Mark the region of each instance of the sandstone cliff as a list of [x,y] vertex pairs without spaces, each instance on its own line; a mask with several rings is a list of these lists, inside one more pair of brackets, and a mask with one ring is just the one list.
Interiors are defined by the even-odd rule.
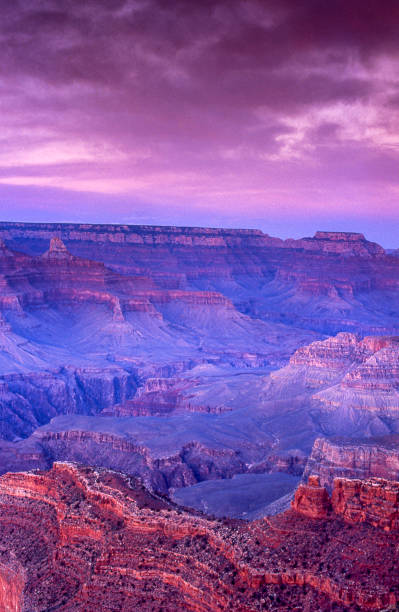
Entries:
[[283,240],[271,237],[258,230],[247,230],[146,226],[0,223],[0,236],[10,248],[33,254],[40,254],[47,249],[49,240],[56,236],[64,242],[73,255],[102,262],[120,272],[150,277],[162,288],[216,290],[230,298],[238,309],[245,314],[330,334],[343,330],[358,331],[362,333],[397,333],[397,314],[386,303],[386,291],[393,299],[399,290],[399,260],[386,254],[382,247],[366,240],[362,234],[339,232],[317,232],[313,238]]
[[294,510],[305,516],[316,519],[325,519],[331,517],[341,517],[347,523],[353,524],[366,523],[387,531],[399,531],[399,482],[378,478],[373,478],[365,480],[341,478],[334,478],[331,499],[326,488],[320,485],[320,480],[318,476],[310,475],[307,484],[301,484],[298,488],[291,506]]
[[272,373],[264,388],[264,398],[277,399],[285,397],[302,398],[306,401],[312,418],[318,431],[325,436],[337,435],[359,437],[384,435],[399,432],[399,342],[397,336],[361,337],[351,333],[341,332],[337,336],[313,343],[297,350],[291,358],[287,366]]
[[[107,409],[111,415],[162,414],[179,410],[224,412],[224,402],[202,403],[200,398],[191,401],[193,387],[201,383],[201,379],[171,380],[178,373],[185,373],[197,365],[211,363],[225,364],[232,369],[238,367],[267,367],[274,362],[280,363],[298,343],[302,343],[307,334],[251,318],[239,312],[228,297],[217,291],[160,287],[147,269],[147,274],[124,275],[110,269],[100,262],[73,255],[59,237],[53,237],[46,252],[34,257],[16,252],[3,245],[0,249],[0,419],[0,437],[9,440],[26,436],[56,415],[65,413],[94,414]],[[158,376],[167,379],[168,390],[146,391],[146,379]],[[286,335],[285,346],[279,341],[283,331]],[[140,391],[133,404],[128,404],[140,387]]]
[[[399,539],[395,524],[389,534],[379,522],[373,527],[366,521],[353,520],[353,495],[340,493],[336,506],[350,525],[333,514],[317,520],[303,516],[299,510],[249,524],[238,521],[219,521],[182,510],[161,497],[152,495],[137,481],[112,471],[91,469],[67,463],[58,463],[48,472],[8,474],[0,479],[0,602],[2,609],[36,612],[52,609],[92,612],[99,609],[119,610],[221,612],[227,609],[237,612],[304,610],[379,610],[397,605],[399,594],[394,567]],[[392,485],[380,483],[383,498],[392,504]],[[359,484],[363,507],[372,499],[364,493],[370,484]]]
[[[311,239],[281,241],[256,230],[45,224],[0,224],[0,436],[7,441],[2,445],[3,469],[35,466],[49,466],[54,459],[74,459],[142,473],[152,487],[163,489],[239,473],[281,469],[299,474],[316,436],[344,434],[359,436],[381,435],[398,431],[398,343],[393,334],[399,333],[399,260],[356,233],[319,232]],[[137,419],[136,436],[113,435],[99,419]],[[162,435],[170,443],[160,456],[132,451],[129,461],[127,448],[148,449],[151,442],[144,416],[160,448]],[[55,431],[39,432],[26,446],[19,440],[62,414],[70,420]],[[78,419],[87,415],[95,421],[94,431],[78,426]],[[283,367],[294,352],[289,365],[268,378],[270,371]],[[205,417],[208,421],[190,421],[191,415]],[[327,341],[324,335],[346,330]]]
[[371,438],[334,438],[330,439],[320,438],[316,439],[305,469],[304,480],[311,474],[317,475],[320,479],[321,484],[331,490],[335,477],[344,477],[358,479],[366,479],[372,477],[380,477],[390,480],[399,480],[399,436],[396,434],[388,436]]
[[366,256],[385,255],[384,249],[375,243],[368,242],[363,234],[351,232],[332,232],[318,231],[313,238],[293,239],[283,240],[272,237],[257,229],[236,229],[164,226],[76,224],[39,223],[35,224],[12,222],[1,222],[0,227],[0,238],[17,244],[48,240],[55,236],[68,242],[84,242],[126,244],[166,244],[189,247],[196,246],[224,247],[229,246],[246,246],[290,248],[345,254]]

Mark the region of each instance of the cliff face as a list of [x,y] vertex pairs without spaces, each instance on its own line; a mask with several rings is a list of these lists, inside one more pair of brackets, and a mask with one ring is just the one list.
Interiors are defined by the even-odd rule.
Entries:
[[[63,240],[73,255],[102,262],[120,272],[148,276],[164,288],[216,290],[227,295],[241,312],[268,320],[293,323],[299,327],[331,334],[344,329],[366,333],[396,333],[397,327],[394,314],[387,306],[383,292],[397,293],[399,289],[399,261],[395,257],[386,255],[382,247],[366,240],[362,234],[338,232],[317,232],[314,237],[297,240],[272,238],[258,230],[242,230],[147,226],[1,223],[0,236],[10,248],[38,255],[48,248],[48,242],[55,236]],[[362,298],[369,294],[367,305]]]
[[131,399],[135,394],[137,387],[137,375],[122,368],[114,367],[94,367],[76,368],[70,366],[51,371],[9,374],[0,378],[0,404],[2,411],[0,422],[0,438],[11,440],[17,437],[25,437],[57,415],[64,414],[97,414],[108,407]]
[[6,612],[22,612],[23,591],[25,584],[25,575],[24,568],[11,560],[7,560],[5,563],[0,565],[0,608]]
[[[34,467],[50,467],[53,461],[77,461],[85,464],[115,469],[141,478],[149,489],[166,493],[172,488],[189,486],[201,481],[232,477],[236,474],[252,472],[272,472],[283,471],[293,474],[301,473],[304,463],[304,456],[298,452],[299,456],[286,453],[282,456],[274,451],[272,437],[257,433],[260,424],[234,417],[220,429],[217,415],[211,415],[212,421],[204,414],[186,415],[184,419],[177,415],[165,418],[139,419],[132,417],[123,419],[99,416],[79,416],[67,415],[55,418],[46,426],[37,429],[30,438],[13,443],[7,442],[0,443],[0,471],[30,469]],[[246,434],[241,433],[244,425]]]
[[28,243],[41,240],[46,241],[55,236],[67,242],[83,242],[125,244],[165,244],[177,246],[208,246],[212,247],[239,246],[247,246],[291,248],[369,256],[385,255],[384,249],[375,243],[367,241],[363,234],[350,232],[332,232],[318,231],[313,238],[306,238],[297,240],[289,239],[284,241],[278,238],[274,238],[257,229],[236,229],[164,226],[76,224],[39,223],[35,224],[12,222],[1,222],[0,227],[0,235],[2,239],[19,244],[24,241]]
[[288,365],[280,370],[271,373],[268,394],[272,397],[286,394],[297,395],[304,392],[311,393],[325,387],[330,387],[341,381],[347,372],[362,363],[374,353],[367,342],[363,341],[358,335],[345,332],[341,332],[335,336],[315,342],[300,348],[290,357]]
[[343,407],[358,407],[364,410],[375,412],[380,415],[396,416],[399,403],[399,369],[398,365],[399,351],[399,342],[397,337],[380,339],[375,343],[370,337],[360,341],[358,346],[360,350],[364,350],[363,358],[360,362],[353,360],[352,365],[335,386],[321,391],[314,395],[314,400],[327,409],[333,409],[338,406]]
[[304,239],[300,241],[305,249],[316,250],[322,251],[328,253],[337,253],[346,256],[355,256],[366,257],[381,256],[385,255],[384,249],[377,244],[367,241],[364,235],[360,233],[348,232],[335,232],[317,231],[314,237],[309,239]]
[[[188,372],[198,364],[220,363],[230,367],[263,367],[280,360],[308,334],[285,328],[287,344],[283,347],[280,341],[281,328],[246,316],[238,312],[228,297],[216,291],[161,287],[146,269],[147,275],[123,275],[98,262],[71,254],[62,240],[55,236],[45,252],[33,257],[18,253],[3,245],[0,250],[0,406],[0,437],[9,440],[26,436],[56,415],[66,413],[95,414],[107,409],[109,415],[163,414],[179,410],[224,412],[223,404],[214,400],[214,406],[191,399],[190,389],[201,383],[201,378],[173,380],[175,374]],[[168,389],[147,390],[145,380],[156,376],[165,378]],[[134,402],[130,404],[138,388],[142,388]],[[149,256],[148,266],[153,265]]]
[[[180,509],[166,500],[150,494],[138,482],[118,473],[58,463],[48,472],[8,474],[0,478],[0,582],[8,589],[1,593],[3,605],[18,611],[35,611],[52,609],[92,611],[107,608],[118,610],[189,610],[200,612],[276,610],[298,609],[339,610],[377,610],[397,604],[399,594],[393,573],[388,570],[395,561],[395,548],[399,542],[398,532],[372,528],[365,522],[354,522],[350,527],[333,516],[315,521],[293,510],[270,519],[245,524],[239,521],[216,521]],[[360,541],[368,543],[357,552]]]
[[321,484],[331,490],[335,477],[344,477],[358,479],[366,479],[372,477],[380,477],[390,480],[399,480],[399,435],[392,435],[378,438],[360,438],[356,439],[344,438],[336,438],[330,439],[320,438],[316,439],[305,469],[304,478],[311,474],[319,475]]
[[[315,438],[321,435],[369,435],[372,430],[395,431],[396,358],[397,342],[395,338],[380,337],[360,339],[355,335],[345,333],[298,350],[291,359],[289,366],[266,377],[251,373],[238,375],[208,364],[196,365],[189,361],[165,365],[136,365],[133,372],[119,366],[91,368],[61,368],[54,372],[21,373],[4,376],[0,389],[4,420],[2,432],[4,438],[12,439],[16,432],[24,436],[35,430],[26,445],[20,441],[0,449],[3,471],[35,467],[32,457],[37,456],[37,466],[50,466],[53,460],[81,461],[90,465],[100,465],[142,476],[151,489],[167,492],[172,487],[188,486],[207,479],[230,478],[235,474],[284,471],[296,475],[301,474]],[[384,446],[386,438],[343,444],[325,441],[315,443],[305,473],[319,473],[323,485],[331,487],[334,476],[399,478],[399,464],[396,451]],[[378,364],[380,354],[391,356],[379,381],[371,390],[369,369],[364,391],[357,385],[350,406],[341,400],[338,391],[348,372],[353,376],[367,364]],[[376,409],[371,409],[356,399],[359,394],[372,394]],[[323,393],[335,393],[338,399],[333,407],[317,399]],[[29,451],[33,439],[37,448],[33,454]],[[150,418],[137,420],[137,415]]]
[[398,530],[399,526],[399,483],[382,479],[371,479],[366,481],[345,479],[335,479],[332,497],[332,506],[335,513],[342,516],[345,521],[354,524],[365,522],[387,531]]
[[305,516],[316,519],[323,519],[328,517],[332,511],[331,500],[325,487],[320,486],[320,481],[317,476],[311,475],[309,477],[307,485],[303,484],[299,485],[292,503],[292,508]]
[[340,333],[336,336],[322,341],[317,341],[296,351],[286,367],[271,373],[270,378],[265,385],[264,396],[269,399],[275,399],[287,397],[298,398],[306,398],[312,419],[320,432],[327,437],[336,435],[360,437],[390,434],[398,432],[399,382],[399,371],[398,367],[399,351],[398,337],[361,337],[351,333]]
[[340,478],[334,479],[331,499],[328,494],[327,489],[321,486],[319,476],[310,475],[307,484],[301,484],[297,489],[292,506],[294,510],[305,516],[316,519],[325,519],[334,515],[340,517],[347,523],[353,524],[366,523],[387,531],[397,531],[399,527],[399,482],[376,478],[364,480]]
[[[393,334],[399,333],[399,260],[358,234],[319,232],[312,238],[281,241],[257,231],[197,228],[4,223],[0,225],[0,427],[2,470],[49,465],[54,459],[80,460],[141,474],[152,488],[164,491],[208,478],[226,477],[238,473],[282,470],[300,474],[315,437],[346,434],[359,436],[391,433],[398,429],[398,344]],[[137,419],[136,433],[108,431],[102,420]],[[65,416],[62,427],[42,433],[41,426]],[[332,339],[320,340],[336,330],[347,330]],[[87,415],[94,429],[78,422]],[[360,340],[365,332],[378,335]],[[152,440],[156,440],[157,452],[153,454]]]

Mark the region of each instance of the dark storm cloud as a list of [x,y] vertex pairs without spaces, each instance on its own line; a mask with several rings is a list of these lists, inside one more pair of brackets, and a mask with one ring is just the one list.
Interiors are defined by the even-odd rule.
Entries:
[[[244,201],[257,215],[271,203],[292,201],[297,210],[311,197],[315,210],[327,200],[333,208],[353,198],[353,187],[362,175],[368,186],[366,207],[369,212],[377,205],[382,183],[392,204],[397,182],[392,169],[397,161],[396,136],[399,132],[396,114],[399,86],[397,80],[399,8],[398,0],[275,0],[237,0],[192,2],[188,0],[38,0],[2,3],[0,83],[0,177],[11,184],[42,185],[133,194],[153,201],[161,199],[189,202],[193,208],[201,204],[241,209]],[[340,179],[333,193],[334,176]]]
[[133,80],[132,72],[146,66],[160,74],[168,61],[188,71],[188,76],[216,83],[221,77],[243,71],[243,76],[293,65],[342,65],[355,56],[366,61],[383,52],[397,52],[398,42],[399,2],[386,0],[382,2],[353,0],[342,2],[334,1],[250,2],[230,0],[226,2],[184,2],[153,0],[146,2],[76,2],[65,0],[49,2],[21,2],[7,7],[2,20],[2,53],[6,60],[1,67],[4,74],[12,70],[21,74],[34,75],[51,82],[60,80],[64,83],[75,81],[111,83],[118,86],[123,79]]

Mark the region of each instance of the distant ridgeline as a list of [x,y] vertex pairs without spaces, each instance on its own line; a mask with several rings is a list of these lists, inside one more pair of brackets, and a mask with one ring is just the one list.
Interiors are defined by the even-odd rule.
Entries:
[[366,240],[363,234],[348,232],[330,232],[318,231],[313,238],[293,239],[284,240],[270,236],[257,229],[237,229],[135,225],[87,224],[0,222],[0,237],[10,246],[16,247],[23,244],[33,253],[43,244],[47,244],[50,239],[55,236],[59,237],[71,247],[75,242],[113,243],[119,245],[157,245],[166,244],[181,246],[231,247],[237,246],[254,247],[271,247],[317,251],[365,256],[384,255],[385,251],[381,246]]

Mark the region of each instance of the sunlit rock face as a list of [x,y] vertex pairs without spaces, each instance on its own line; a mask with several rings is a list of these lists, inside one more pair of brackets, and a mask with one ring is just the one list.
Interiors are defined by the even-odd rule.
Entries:
[[292,505],[293,509],[305,516],[316,519],[320,519],[327,518],[330,514],[332,510],[331,501],[327,491],[325,487],[320,486],[320,480],[316,475],[309,476],[307,485],[301,484],[297,490]]
[[[313,518],[303,511],[302,501],[284,514],[251,523],[214,519],[180,509],[165,498],[152,495],[136,480],[112,471],[80,467],[69,463],[57,463],[50,471],[8,474],[0,479],[0,601],[3,608],[23,612],[55,609],[89,611],[101,609],[124,610],[187,610],[204,612],[276,610],[379,610],[396,606],[399,594],[394,568],[399,537],[396,522],[390,522],[388,531],[386,518],[397,503],[392,499],[399,483],[338,481],[327,516]],[[385,502],[380,509],[375,502],[377,497]],[[360,495],[361,504],[354,503]]]
[[342,517],[345,522],[351,524],[367,523],[388,532],[393,531],[397,532],[399,528],[399,482],[378,478],[366,479],[366,480],[339,478],[334,479],[331,499],[326,488],[320,485],[320,480],[318,476],[310,475],[307,484],[301,484],[296,491],[292,506],[295,511],[307,517],[318,519],[325,519],[332,516]]

